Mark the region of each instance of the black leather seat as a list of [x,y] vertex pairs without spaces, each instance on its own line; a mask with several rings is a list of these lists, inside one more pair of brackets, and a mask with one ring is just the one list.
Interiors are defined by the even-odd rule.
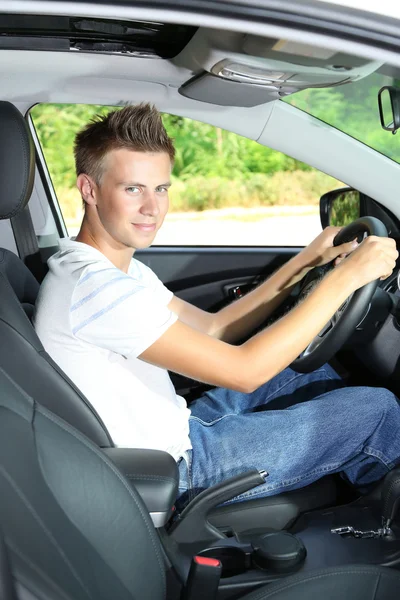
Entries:
[[[162,549],[142,500],[107,457],[87,438],[33,400],[0,369],[0,517],[17,592],[14,598],[36,600],[161,600],[167,598],[166,571]],[[400,573],[384,568],[354,565],[300,574],[257,589],[245,596],[246,600],[299,600],[311,598],[329,600],[393,600],[399,597]],[[5,566],[0,547],[0,597],[12,598],[11,584],[6,582]],[[179,590],[173,593],[169,590],[168,600],[178,600]],[[207,598],[200,593],[197,598]]]
[[[54,362],[44,349],[29,320],[39,287],[34,277],[21,260],[8,250],[0,249],[0,365],[26,393],[89,437],[94,443],[103,448],[113,447],[113,442],[105,425],[90,403]],[[34,175],[34,147],[29,130],[22,116],[14,106],[7,102],[0,102],[0,218],[5,219],[15,215],[24,208],[30,198]],[[336,486],[333,477],[327,477],[304,489],[265,499],[217,508],[209,520],[217,526],[234,526],[237,531],[263,526],[268,527],[283,528],[303,511],[334,504],[336,499]]]

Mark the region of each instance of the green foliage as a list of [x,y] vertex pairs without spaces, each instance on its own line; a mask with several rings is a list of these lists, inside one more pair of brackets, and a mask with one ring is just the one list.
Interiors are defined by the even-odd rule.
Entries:
[[249,207],[282,205],[317,205],[322,194],[328,190],[337,187],[339,183],[333,178],[320,172],[305,172],[301,171],[282,171],[268,175],[261,173],[250,174],[244,178],[229,179],[222,177],[210,177],[198,176],[185,180],[178,180],[174,179],[170,194],[172,211],[179,211],[215,209],[230,207]]
[[330,217],[330,223],[331,225],[343,227],[351,223],[360,216],[360,193],[355,190],[350,190],[339,194],[337,196],[332,203]]
[[43,150],[46,163],[56,191],[60,188],[72,188],[75,184],[76,179],[73,152],[74,135],[88,122],[98,114],[104,114],[108,112],[108,107],[93,105],[45,104],[37,104],[31,111],[31,116]]
[[281,153],[262,146],[256,142],[210,125],[181,117],[170,115],[164,115],[163,120],[169,135],[174,139],[176,148],[176,158],[174,170],[174,175],[185,180],[194,176],[219,177],[236,179],[251,173],[272,173],[283,170],[309,170],[308,166]]
[[[164,114],[163,120],[169,135],[175,140],[176,156],[173,175],[183,181],[199,177],[208,178],[220,178],[240,180],[253,173],[261,173],[268,174],[280,171],[309,170],[308,166],[281,153],[264,147],[253,141],[204,123],[181,117]],[[114,107],[91,105],[39,104],[30,111],[56,191],[60,189],[71,188],[75,185],[75,172],[73,156],[73,144],[76,133],[89,121],[97,115],[105,114]],[[203,191],[196,202],[198,207],[203,206]]]
[[388,85],[400,86],[399,82],[391,77],[376,73],[372,74],[350,85],[323,89],[309,89],[298,92],[283,99],[288,103],[304,111],[337,128],[394,160],[400,163],[400,143],[398,138],[387,131],[383,130],[380,124],[378,105],[378,92],[381,87]]

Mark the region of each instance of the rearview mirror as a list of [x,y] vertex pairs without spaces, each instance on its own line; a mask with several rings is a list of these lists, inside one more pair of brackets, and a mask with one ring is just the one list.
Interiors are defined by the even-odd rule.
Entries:
[[386,86],[381,88],[378,94],[378,101],[381,125],[383,129],[395,133],[400,127],[400,89],[392,86]]
[[321,224],[323,229],[330,225],[342,227],[349,224],[360,217],[360,192],[351,188],[341,188],[329,192],[323,195],[320,199],[320,216]]

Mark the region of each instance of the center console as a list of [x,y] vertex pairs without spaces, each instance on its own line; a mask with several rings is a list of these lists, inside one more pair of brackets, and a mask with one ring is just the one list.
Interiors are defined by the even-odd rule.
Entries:
[[164,452],[113,448],[105,450],[108,456],[126,476],[142,497],[159,532],[167,556],[184,589],[183,598],[192,600],[190,589],[200,589],[207,581],[212,587],[207,591],[209,600],[232,599],[259,586],[276,581],[295,573],[305,573],[323,568],[355,564],[365,564],[389,566],[400,569],[400,523],[395,520],[400,510],[400,467],[389,472],[377,491],[370,496],[359,498],[350,504],[317,510],[302,514],[288,530],[271,529],[260,522],[257,527],[245,532],[221,531],[209,522],[210,512],[217,506],[250,489],[264,483],[266,474],[254,470],[229,479],[202,492],[190,503],[180,515],[171,518],[178,487],[178,471],[174,459]]
[[323,568],[355,564],[385,565],[400,569],[400,524],[395,518],[400,508],[400,469],[395,469],[388,474],[380,486],[372,495],[360,498],[350,504],[309,512],[300,516],[289,530],[279,531],[264,527],[260,522],[257,529],[236,534],[232,531],[229,538],[207,526],[207,515],[213,504],[212,498],[216,495],[220,498],[224,491],[235,486],[258,485],[257,479],[263,478],[263,473],[250,472],[207,490],[196,499],[183,512],[180,519],[171,526],[169,536],[179,550],[180,561],[189,569],[191,557],[195,555],[220,561],[221,575],[218,591],[218,600],[232,598],[270,582],[274,582],[295,573],[305,573]]
[[[378,508],[367,505],[360,501],[350,505],[317,511],[301,516],[290,531],[249,532],[220,541],[214,541],[204,547],[187,548],[187,560],[192,553],[217,559],[221,562],[222,568],[218,599],[227,599],[244,592],[295,573],[311,571],[322,568],[355,564],[368,564],[389,566],[400,569],[400,525],[393,521],[388,533],[383,536],[378,535],[382,523]],[[332,533],[332,529],[353,528],[358,538],[352,533]]]

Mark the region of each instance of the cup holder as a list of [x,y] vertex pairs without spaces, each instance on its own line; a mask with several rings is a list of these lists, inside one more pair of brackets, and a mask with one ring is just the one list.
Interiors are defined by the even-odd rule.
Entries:
[[252,557],[253,565],[260,569],[277,572],[284,573],[296,570],[304,562],[306,555],[306,549],[302,541],[292,534],[282,531],[265,533],[252,542],[253,552]]
[[271,531],[258,536],[242,548],[232,545],[209,547],[197,553],[200,556],[217,559],[220,561],[222,568],[221,577],[226,578],[241,574],[247,571],[255,570],[268,572],[272,574],[286,574],[296,571],[303,563],[307,554],[306,549],[301,539],[285,531]]
[[218,559],[221,563],[222,567],[221,577],[224,578],[233,576],[245,572],[249,568],[248,560],[244,551],[239,548],[219,546],[217,547],[208,548],[197,553],[200,556]]

